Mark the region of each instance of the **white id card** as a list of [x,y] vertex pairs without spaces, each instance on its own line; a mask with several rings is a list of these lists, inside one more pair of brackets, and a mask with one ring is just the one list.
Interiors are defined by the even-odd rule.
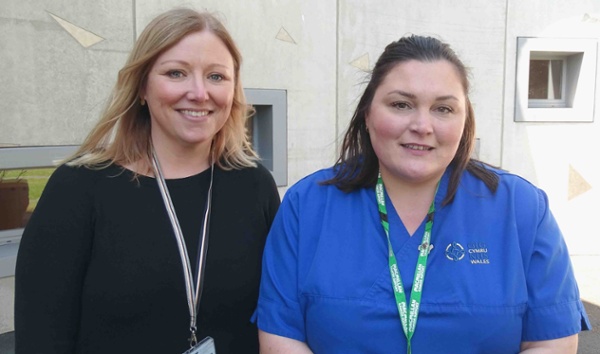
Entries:
[[208,336],[199,342],[194,346],[182,354],[216,354],[216,349],[215,347],[213,338]]

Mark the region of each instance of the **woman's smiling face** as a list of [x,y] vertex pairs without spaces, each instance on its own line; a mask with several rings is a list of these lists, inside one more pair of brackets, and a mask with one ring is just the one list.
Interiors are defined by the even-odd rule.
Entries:
[[428,62],[411,60],[397,64],[390,70],[376,91],[366,117],[366,123],[373,148],[378,158],[381,175],[401,182],[415,184],[425,183],[439,180],[456,154],[464,129],[466,117],[466,94],[462,82],[453,65],[444,59]]
[[152,123],[152,140],[155,145],[170,146],[171,149],[205,147],[209,146],[214,136],[223,126],[230,115],[234,95],[235,77],[233,58],[224,43],[212,32],[205,30],[189,34],[175,45],[160,55],[150,70],[142,96],[148,104]]

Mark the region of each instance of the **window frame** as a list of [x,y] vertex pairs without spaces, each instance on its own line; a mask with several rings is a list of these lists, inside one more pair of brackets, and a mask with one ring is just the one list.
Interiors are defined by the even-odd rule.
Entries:
[[[551,38],[517,37],[517,53],[516,68],[514,118],[514,122],[594,122],[594,117],[597,70],[596,65],[597,61],[598,43],[595,38]],[[563,78],[565,92],[563,96],[566,104],[553,105],[549,102],[534,102],[530,107],[529,92],[529,79],[530,61],[532,56],[536,58],[543,57],[564,58],[567,65],[562,67],[566,72]]]
[[[26,169],[47,168],[56,167],[57,163],[76,152],[78,145],[57,145],[55,146],[36,146],[14,147],[0,147],[0,170]],[[0,278],[2,278],[14,275],[18,246],[23,233],[24,228],[15,228],[17,229],[0,230]]]
[[[252,137],[254,142],[254,146],[261,159],[265,160],[267,166],[271,172],[278,187],[283,187],[287,186],[287,110],[287,91],[280,89],[261,89],[249,88],[244,90],[248,105],[261,106],[268,108],[259,110],[266,113],[263,117],[259,111],[253,118],[253,122]],[[267,144],[261,144],[261,139],[266,139]]]

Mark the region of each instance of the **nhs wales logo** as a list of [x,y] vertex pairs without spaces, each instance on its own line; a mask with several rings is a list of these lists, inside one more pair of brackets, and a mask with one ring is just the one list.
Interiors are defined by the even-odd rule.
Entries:
[[446,258],[450,260],[455,262],[467,259],[470,263],[475,265],[480,264],[490,264],[487,245],[482,242],[471,242],[467,244],[467,247],[465,247],[461,244],[457,242],[452,242],[446,247],[445,252]]

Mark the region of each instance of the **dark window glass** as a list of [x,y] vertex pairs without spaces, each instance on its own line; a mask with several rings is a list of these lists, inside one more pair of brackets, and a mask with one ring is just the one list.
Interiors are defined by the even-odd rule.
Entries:
[[43,169],[13,170],[0,170],[0,231],[3,230],[15,229],[24,227],[27,223],[31,214],[35,207],[47,182],[49,177],[55,168],[45,168]]
[[529,80],[528,99],[562,99],[563,64],[563,60],[530,60]]

